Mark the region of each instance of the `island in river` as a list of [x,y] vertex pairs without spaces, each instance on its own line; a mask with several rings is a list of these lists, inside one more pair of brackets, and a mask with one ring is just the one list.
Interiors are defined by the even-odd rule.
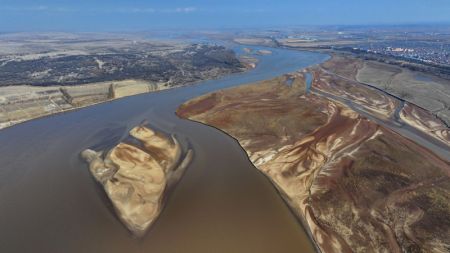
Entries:
[[81,153],[82,158],[89,163],[90,170],[95,179],[103,186],[116,211],[119,218],[131,232],[138,236],[142,236],[156,219],[162,208],[165,190],[178,181],[192,158],[192,150],[183,151],[182,147],[175,136],[169,137],[162,133],[158,133],[150,128],[141,125],[132,129],[128,141],[121,142],[108,152],[88,149]]
[[[322,65],[308,69],[314,76],[311,88],[307,92],[304,71],[286,75],[270,80],[208,94],[186,102],[176,111],[179,116],[219,128],[238,140],[253,164],[269,178],[279,190],[287,202],[309,230],[312,238],[322,253],[342,252],[448,252],[450,248],[450,166],[448,159],[450,130],[430,113],[412,104],[406,104],[395,97],[381,91],[324,71]],[[426,148],[419,140],[424,136],[431,143]]]

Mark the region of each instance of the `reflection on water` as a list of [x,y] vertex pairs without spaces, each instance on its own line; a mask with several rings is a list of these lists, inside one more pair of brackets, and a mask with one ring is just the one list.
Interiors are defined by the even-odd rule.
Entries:
[[[177,118],[174,112],[178,105],[191,98],[211,91],[270,78],[321,62],[328,57],[322,54],[271,49],[272,55],[262,56],[259,66],[251,72],[229,76],[219,80],[207,81],[194,86],[135,96],[25,123],[0,131],[0,226],[0,252],[196,252],[312,252],[312,246],[304,231],[269,181],[251,165],[245,153],[235,141],[216,129]],[[134,238],[116,218],[108,201],[89,173],[87,166],[79,157],[80,152],[89,147],[103,149],[123,139],[125,133],[145,119],[156,128],[177,134],[181,140],[188,138],[195,152],[195,157],[178,186],[169,194],[167,203],[160,217],[145,237],[141,239]]]

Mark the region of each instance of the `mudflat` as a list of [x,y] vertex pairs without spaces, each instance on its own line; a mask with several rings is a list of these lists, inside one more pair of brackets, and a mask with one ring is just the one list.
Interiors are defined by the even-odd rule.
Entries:
[[[216,92],[188,101],[177,110],[178,115],[219,128],[236,138],[247,153],[252,163],[276,185],[286,200],[308,228],[311,236],[322,252],[445,252],[450,245],[448,228],[450,224],[450,162],[442,159],[420,144],[362,115],[333,97],[346,97],[364,106],[368,114],[383,121],[390,120],[395,112],[397,101],[387,96],[360,85],[342,81],[337,85],[330,85],[335,79],[327,77],[325,73],[315,73],[311,92],[306,93],[304,74],[299,72],[267,81]],[[417,117],[426,117],[416,113]]]

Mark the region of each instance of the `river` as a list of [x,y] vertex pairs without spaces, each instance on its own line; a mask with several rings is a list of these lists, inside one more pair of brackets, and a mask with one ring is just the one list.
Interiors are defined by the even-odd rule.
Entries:
[[[253,70],[245,73],[232,75],[216,80],[206,81],[192,86],[139,95],[26,122],[0,131],[0,252],[44,252],[48,253],[91,252],[99,253],[106,252],[198,253],[277,252],[314,252],[313,246],[303,228],[267,178],[252,165],[237,142],[218,130],[201,124],[178,118],[174,113],[177,107],[186,100],[212,91],[271,78],[328,60],[328,55],[271,48],[273,54],[260,57],[260,64]],[[115,144],[126,137],[129,130],[144,120],[148,120],[152,126],[175,134],[182,140],[188,140],[195,152],[194,158],[180,182],[168,195],[166,204],[159,218],[143,238],[134,238],[115,216],[109,201],[101,188],[92,178],[85,163],[79,157],[79,153],[86,148],[103,149]]]

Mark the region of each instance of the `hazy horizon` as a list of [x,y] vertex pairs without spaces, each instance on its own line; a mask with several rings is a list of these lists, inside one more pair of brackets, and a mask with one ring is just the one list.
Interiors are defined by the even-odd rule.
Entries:
[[178,0],[167,3],[160,1],[129,1],[119,0],[114,2],[101,0],[94,3],[84,0],[75,2],[65,0],[19,1],[3,0],[0,9],[0,32],[29,31],[105,32],[122,31],[134,31],[154,29],[196,29],[246,28],[295,26],[360,25],[396,25],[419,24],[450,24],[450,1],[440,0],[425,1],[421,0],[400,0],[395,2],[384,0],[367,2],[353,0],[335,1],[328,0],[308,1],[294,1],[290,0],[276,3],[267,0],[261,1],[212,1],[199,0],[182,1]]

